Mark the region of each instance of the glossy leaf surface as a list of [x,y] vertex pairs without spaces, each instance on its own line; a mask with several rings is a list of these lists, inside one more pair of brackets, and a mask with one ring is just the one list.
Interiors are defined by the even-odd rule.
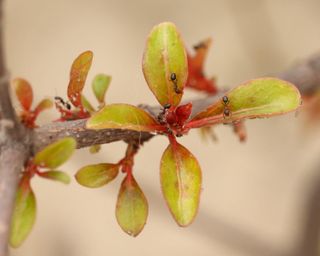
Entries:
[[231,111],[231,116],[225,119],[230,120],[237,120],[245,118],[249,118],[270,117],[270,116],[283,114],[295,110],[300,106],[301,102],[300,94],[296,87],[288,82],[275,78],[261,78],[259,79],[251,80],[242,84],[225,94],[228,98],[228,103],[225,104],[222,100],[215,103],[196,115],[192,120],[197,120],[223,114],[224,109],[227,108]]
[[146,199],[143,193],[133,176],[126,176],[121,185],[118,197],[116,208],[116,216],[118,223],[123,230],[123,231],[132,236],[137,236],[142,230],[146,222],[148,214],[148,204]]
[[27,237],[31,230],[35,221],[36,215],[36,201],[35,196],[30,186],[25,187],[19,187],[17,191],[16,196],[15,206],[12,218],[11,226],[10,241],[10,245],[15,248],[19,247]]
[[[150,89],[162,106],[169,103],[173,106],[177,106],[180,102],[183,94],[183,90],[188,76],[188,67],[187,58],[183,42],[174,24],[169,22],[166,22],[154,27],[148,37],[143,58],[143,73]],[[171,76],[174,72],[176,79],[172,81]]]
[[65,184],[69,184],[71,180],[69,175],[66,173],[61,171],[55,170],[50,170],[52,171],[42,172],[40,175],[41,177],[53,180],[58,181]]
[[105,95],[109,87],[111,81],[111,77],[103,74],[99,74],[95,76],[93,81],[92,84],[92,88],[95,95],[95,96],[100,104],[104,103]]
[[201,187],[201,170],[197,160],[187,149],[178,143],[176,141],[174,144],[170,144],[165,151],[161,159],[160,174],[161,184],[163,195],[172,214],[179,226],[188,226],[193,220],[197,213]]
[[27,81],[24,79],[18,78],[13,80],[13,84],[16,95],[22,107],[26,110],[30,110],[31,104],[32,106],[33,97],[33,93],[32,88],[28,81]]
[[46,147],[35,155],[34,162],[35,164],[40,166],[43,167],[51,168],[52,169],[58,167],[64,163],[70,158],[74,151],[76,147],[76,142],[73,138],[69,137],[61,139],[60,140]]
[[86,187],[95,188],[101,187],[101,186],[105,185],[117,177],[117,176],[119,172],[119,165],[115,164],[103,163],[100,164],[90,165],[84,167],[79,170],[75,176],[76,179],[78,183]]
[[77,107],[81,105],[81,93],[85,84],[88,72],[91,66],[93,57],[93,53],[90,51],[86,51],[79,55],[74,61],[71,67],[70,74],[70,79],[68,87],[68,97],[72,104]]
[[126,129],[138,131],[155,131],[159,124],[154,120],[152,116],[145,111],[137,107],[131,105],[125,104],[110,104],[112,105],[107,105],[99,111],[92,115],[92,117],[88,120],[86,124],[87,128],[92,129],[104,129],[108,128],[121,129]]

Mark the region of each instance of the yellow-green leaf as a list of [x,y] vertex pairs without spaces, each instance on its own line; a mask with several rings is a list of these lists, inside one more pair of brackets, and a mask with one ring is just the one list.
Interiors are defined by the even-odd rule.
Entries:
[[70,79],[68,87],[68,97],[74,106],[79,107],[81,104],[81,93],[85,84],[86,78],[92,63],[93,57],[93,53],[90,51],[86,51],[82,53],[74,60],[74,61],[71,67],[70,74]]
[[224,118],[231,121],[247,118],[251,118],[268,117],[282,114],[296,110],[301,105],[301,97],[299,92],[296,87],[288,82],[275,78],[261,78],[259,79],[255,79],[244,83],[225,94],[229,100],[225,104],[222,99],[208,107],[193,117],[191,121],[198,120],[215,116],[222,115],[226,107],[230,112],[230,116]]
[[201,187],[201,170],[197,160],[187,149],[178,143],[176,142],[169,145],[162,156],[160,170],[160,176],[163,195],[172,214],[179,226],[188,226],[193,220],[197,213]]
[[[186,52],[183,42],[175,25],[169,22],[165,22],[154,27],[148,37],[143,58],[143,73],[150,89],[162,106],[168,103],[176,107],[180,103],[186,81],[188,74],[188,68]],[[172,74],[175,79],[172,79]]]
[[71,180],[69,175],[66,173],[61,171],[55,170],[49,170],[51,171],[43,172],[39,173],[39,176],[49,179],[61,182],[65,184],[69,184]]
[[58,167],[64,163],[70,158],[74,151],[76,147],[76,140],[70,137],[66,137],[46,147],[35,155],[34,162],[35,164],[40,166],[43,167],[51,168],[52,169]]
[[152,116],[145,111],[137,107],[131,105],[125,104],[111,104],[104,107],[99,111],[93,114],[86,123],[86,127],[89,129],[108,129],[106,128],[115,129],[126,129],[138,131],[156,131],[159,125]]
[[75,176],[76,179],[78,183],[86,187],[93,188],[97,188],[107,184],[108,183],[117,177],[119,170],[119,165],[117,164],[101,163],[102,164],[89,165],[84,167],[79,170]]
[[92,83],[92,88],[95,95],[97,99],[100,104],[103,104],[105,99],[105,95],[109,87],[109,85],[111,81],[111,76],[110,76],[103,74],[100,74],[96,75]]
[[84,108],[85,109],[90,113],[94,113],[95,111],[94,107],[92,105],[87,99],[84,95],[81,95],[81,98],[82,104]]
[[36,107],[34,111],[35,113],[39,113],[47,109],[49,109],[53,106],[53,102],[49,99],[43,99]]
[[137,236],[142,230],[146,222],[148,214],[148,204],[146,198],[133,176],[129,176],[127,175],[123,181],[121,185],[118,197],[116,208],[116,216],[118,223],[123,230],[123,231],[132,236]]
[[36,216],[36,201],[35,196],[30,186],[19,186],[17,191],[16,196],[15,206],[12,218],[11,226],[10,241],[10,245],[15,248],[19,247],[28,236],[34,224]]
[[26,110],[30,110],[31,104],[32,106],[33,97],[33,93],[32,88],[28,81],[27,81],[24,79],[18,78],[13,80],[13,86],[17,97],[22,107]]

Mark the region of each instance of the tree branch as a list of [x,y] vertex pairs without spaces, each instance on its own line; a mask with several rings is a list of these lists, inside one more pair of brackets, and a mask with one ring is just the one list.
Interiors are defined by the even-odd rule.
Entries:
[[2,0],[0,0],[0,79],[0,256],[6,256],[7,252],[11,219],[12,212],[15,200],[15,194],[17,185],[19,180],[19,176],[25,160],[28,156],[30,141],[28,141],[29,133],[22,127],[18,121],[11,103],[11,100],[9,90],[9,80],[5,65],[4,56],[2,28],[3,26],[2,11],[3,5]]
[[[39,150],[60,138],[71,136],[76,139],[78,148],[87,147],[92,145],[109,143],[121,140],[127,141],[130,140],[139,140],[143,141],[149,139],[155,135],[145,132],[138,132],[127,130],[114,129],[92,130],[85,129],[86,118],[82,120],[64,122],[57,122],[48,124],[36,129],[34,133],[34,150],[35,152]],[[320,88],[320,54],[317,54],[299,63],[276,76],[280,78],[291,82],[296,85],[303,95],[307,95],[314,92]],[[214,102],[222,95],[218,95],[192,100],[193,105],[193,113],[197,113],[213,102]],[[143,108],[150,112],[154,116],[156,117],[160,110],[160,108],[143,105]]]

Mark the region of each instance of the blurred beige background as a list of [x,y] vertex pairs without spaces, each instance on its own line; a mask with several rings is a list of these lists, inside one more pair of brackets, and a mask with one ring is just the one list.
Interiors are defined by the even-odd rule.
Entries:
[[[115,201],[122,176],[104,188],[92,190],[81,187],[73,180],[69,187],[35,177],[33,185],[38,201],[38,214],[36,224],[30,236],[20,249],[12,250],[12,256],[45,256],[162,255],[236,256],[245,255],[261,255],[260,250],[271,256],[271,250],[286,251],[296,244],[299,238],[304,219],[305,202],[313,179],[319,175],[314,167],[320,152],[319,130],[305,131],[301,118],[296,118],[293,114],[268,120],[247,121],[248,141],[241,145],[229,127],[223,126],[216,128],[219,143],[203,143],[196,131],[179,141],[185,145],[199,158],[203,172],[203,189],[199,213],[194,223],[189,228],[179,228],[172,219],[161,196],[159,185],[159,160],[167,142],[165,138],[159,137],[146,144],[136,159],[135,174],[149,201],[150,211],[148,221],[142,233],[136,238],[129,237],[118,226],[114,215]],[[108,102],[119,102],[156,104],[156,100],[146,86],[141,69],[141,60],[146,36],[154,25],[163,21],[173,21],[178,26],[188,47],[209,36],[215,40],[206,65],[206,73],[217,76],[219,85],[231,87],[247,79],[284,70],[297,61],[320,50],[320,1],[282,0],[224,0],[199,1],[165,0],[154,1],[146,0],[129,1],[95,0],[57,0],[53,1],[33,0],[6,0],[5,30],[8,66],[13,77],[19,76],[28,79],[35,88],[35,102],[46,96],[65,96],[70,65],[75,57],[84,50],[91,49],[95,55],[88,82],[100,71],[114,76],[107,97]],[[91,163],[118,161],[124,153],[125,144],[120,142],[104,146],[99,155],[89,155],[87,149],[79,150],[70,162],[61,168],[72,175],[82,166]],[[57,117],[53,111],[42,116],[42,123]],[[93,99],[89,85],[86,93]],[[185,97],[196,95],[190,91]]]

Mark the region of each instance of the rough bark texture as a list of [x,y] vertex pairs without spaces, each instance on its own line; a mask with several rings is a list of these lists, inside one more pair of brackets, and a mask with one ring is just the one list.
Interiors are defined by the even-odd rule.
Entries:
[[[18,183],[20,173],[24,162],[28,155],[28,148],[30,144],[28,133],[20,124],[17,120],[11,101],[9,90],[9,79],[6,71],[4,57],[2,32],[0,28],[0,255],[5,256],[7,255],[9,232],[12,211],[14,205],[16,188]],[[1,0],[0,1],[0,27],[3,27],[2,10],[3,5]]]

